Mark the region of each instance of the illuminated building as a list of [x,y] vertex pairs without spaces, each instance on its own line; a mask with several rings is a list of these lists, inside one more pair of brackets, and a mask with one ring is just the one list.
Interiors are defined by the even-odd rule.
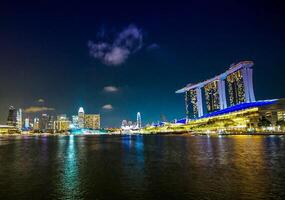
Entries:
[[67,119],[67,115],[65,114],[59,114],[61,115],[57,115],[57,120],[66,120]]
[[46,132],[48,129],[49,116],[46,114],[42,114],[39,120],[39,130],[43,132]]
[[211,112],[215,111],[220,109],[219,92],[218,87],[218,81],[216,80],[212,82],[211,82],[204,86],[206,99],[206,104],[208,113]]
[[83,107],[80,107],[78,113],[78,127],[80,128],[84,128],[84,111]]
[[255,133],[270,134],[285,131],[285,99],[273,99],[271,100],[266,100],[251,102],[246,102],[242,103],[220,110],[215,111],[204,115],[196,119],[189,120],[188,122],[186,118],[178,120],[174,123],[165,123],[161,122],[156,124],[151,127],[145,129],[146,131],[151,132],[173,132],[177,131],[199,133],[204,133],[211,134],[209,133],[230,134],[248,134]]
[[16,119],[17,121],[16,126],[20,131],[22,128],[22,124],[23,126],[22,119],[22,109],[21,108],[17,110],[17,114]]
[[20,133],[18,129],[14,126],[4,125],[0,125],[0,135],[3,134],[9,134]]
[[72,124],[74,128],[79,128],[78,120],[78,116],[77,115],[73,115],[72,118]]
[[40,128],[40,124],[39,120],[40,122],[39,118],[34,118],[33,127],[34,130],[38,131]]
[[[248,102],[246,103],[254,102],[255,100],[252,81],[252,70],[253,62],[249,61],[243,61],[236,64],[231,65],[231,67],[225,72],[212,78],[202,82],[195,84],[189,84],[185,87],[175,92],[178,93],[185,93],[186,116],[191,119],[195,119],[203,116],[214,111],[226,109],[228,105],[227,101],[229,101],[229,106],[233,106],[241,103]],[[203,107],[204,97],[206,104],[207,112],[204,111]],[[227,86],[228,88],[229,97],[227,97]],[[202,88],[205,92],[205,95],[202,94]]]
[[123,127],[128,125],[128,124],[127,120],[122,120],[122,122],[121,126]]
[[16,126],[16,121],[15,108],[12,106],[9,107],[9,108],[7,120],[7,125],[10,126]]
[[85,114],[83,107],[80,107],[78,112],[78,116],[72,116],[72,120],[73,124],[72,124],[74,128],[78,128],[82,129],[84,128],[95,129],[99,129],[100,127],[100,115],[98,114]]
[[96,129],[100,129],[100,115],[98,114],[85,114],[84,119],[85,123],[84,126],[85,128]]
[[30,125],[29,118],[25,118],[24,124],[24,128],[27,129],[31,128],[30,127]]
[[70,122],[65,114],[61,114],[63,115],[58,115],[57,118],[58,119],[54,121],[54,130],[58,132],[65,132],[69,130],[70,128],[70,126],[71,122]]
[[140,128],[142,127],[141,116],[140,112],[137,112],[137,128],[141,129]]
[[277,120],[280,121],[285,121],[285,112],[284,111],[280,111],[278,112],[277,113]]
[[266,131],[264,130],[272,131],[277,130],[278,122],[283,121],[285,124],[285,118],[283,117],[285,114],[285,99],[274,100],[270,100],[258,101],[249,103],[245,102],[222,110],[217,111],[207,114],[200,118],[196,120],[191,121],[189,124],[193,130],[199,131],[204,131],[208,130],[215,131],[233,131],[231,132],[240,131]]
[[49,116],[48,120],[48,124],[47,128],[48,132],[53,132],[54,128],[54,117],[53,116]]
[[186,116],[189,118],[196,118],[203,115],[202,104],[202,93],[201,88],[195,88],[197,89],[192,89],[187,91],[185,94],[186,113]]
[[242,74],[240,70],[237,71],[227,76],[228,90],[229,94],[230,106],[232,106],[241,103],[246,102],[245,91]]

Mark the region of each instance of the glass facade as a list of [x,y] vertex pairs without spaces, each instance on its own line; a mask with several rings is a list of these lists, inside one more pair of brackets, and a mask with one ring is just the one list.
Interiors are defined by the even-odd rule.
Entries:
[[205,89],[206,105],[208,113],[215,111],[220,109],[219,89],[218,88],[218,81],[214,81],[209,83],[203,88]]
[[191,119],[193,118],[197,118],[198,116],[198,111],[197,98],[197,94],[196,90],[190,90],[185,93],[186,110],[187,117]]
[[242,75],[241,70],[239,70],[227,76],[228,91],[229,95],[229,102],[230,106],[231,106],[246,102],[245,94],[245,90],[244,83]]

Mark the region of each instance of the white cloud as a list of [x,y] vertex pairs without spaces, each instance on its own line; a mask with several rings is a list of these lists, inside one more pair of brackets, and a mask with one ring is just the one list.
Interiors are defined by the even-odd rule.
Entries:
[[[131,54],[133,54],[142,48],[143,42],[143,38],[142,31],[139,29],[134,25],[129,25],[129,26],[119,33],[114,37],[112,42],[98,41],[97,42],[89,41],[88,44],[90,55],[96,59],[100,60],[103,63],[107,65],[120,65],[124,63],[128,58]],[[104,35],[102,36],[105,36],[105,32]],[[102,37],[101,35],[100,40]]]
[[117,92],[119,89],[115,86],[105,86],[103,90],[106,92]]
[[47,107],[40,106],[33,106],[29,107],[25,109],[24,110],[25,113],[33,113],[47,111],[52,111],[56,109]]
[[113,108],[114,107],[110,104],[107,104],[101,107],[104,109],[107,110],[112,110]]

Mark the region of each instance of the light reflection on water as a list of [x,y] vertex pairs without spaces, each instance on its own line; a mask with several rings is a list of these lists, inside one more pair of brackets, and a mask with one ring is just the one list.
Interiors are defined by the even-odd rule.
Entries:
[[285,141],[283,136],[266,137],[260,136],[234,136],[218,137],[196,136],[151,136],[134,135],[130,136],[73,136],[51,137],[0,137],[0,199],[50,199],[279,199],[285,195],[284,189],[285,185]]
[[59,153],[63,153],[63,168],[61,171],[61,176],[59,176],[60,180],[59,181],[59,185],[57,186],[59,191],[59,196],[61,196],[63,200],[64,199],[79,199],[75,197],[80,197],[81,193],[80,188],[79,167],[77,161],[78,163],[77,154],[77,150],[74,137],[75,136],[71,135],[64,140],[65,144],[61,145]]

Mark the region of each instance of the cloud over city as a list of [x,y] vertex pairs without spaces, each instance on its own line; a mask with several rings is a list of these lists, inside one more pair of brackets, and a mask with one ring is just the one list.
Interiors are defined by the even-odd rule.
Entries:
[[114,107],[110,104],[106,104],[102,106],[102,109],[107,110],[112,110],[113,108]]
[[103,89],[104,92],[113,93],[118,91],[119,90],[118,87],[114,86],[105,86]]
[[34,113],[46,111],[54,111],[55,109],[53,108],[41,106],[32,106],[30,107],[29,107],[25,109],[24,110],[25,113]]
[[97,35],[97,41],[89,41],[88,44],[90,55],[94,58],[102,62],[103,64],[108,65],[115,66],[123,64],[130,56],[138,51],[142,48],[143,44],[143,37],[142,30],[134,25],[130,25],[114,36],[111,41],[107,41],[108,36],[104,32]]

